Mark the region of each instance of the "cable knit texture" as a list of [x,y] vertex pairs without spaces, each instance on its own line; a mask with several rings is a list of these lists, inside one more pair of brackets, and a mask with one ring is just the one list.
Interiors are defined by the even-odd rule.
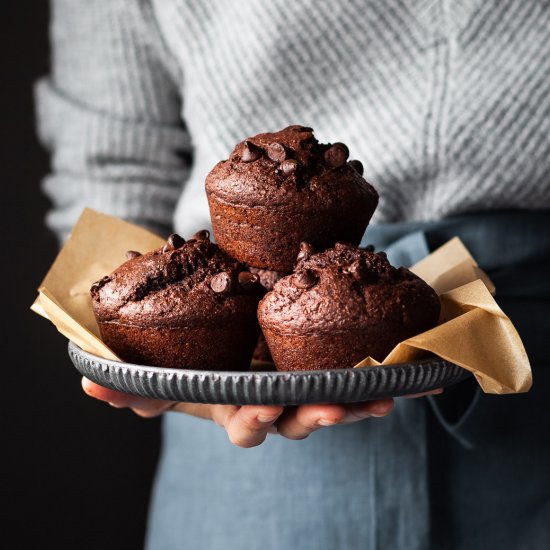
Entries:
[[[381,195],[373,222],[422,221],[483,209],[550,209],[550,39],[550,2],[541,0],[52,0],[52,73],[36,86],[41,139],[52,149],[52,172],[43,187],[54,203],[47,222],[63,239],[85,205],[166,232],[171,225],[186,238],[210,224],[204,182],[207,173],[245,137],[295,124],[313,127],[320,142],[343,141],[365,166],[365,177]],[[454,427],[457,439],[478,429],[478,453],[452,446],[432,425],[422,400],[398,400],[389,417],[320,431],[301,443],[271,436],[260,448],[242,450],[230,446],[219,427],[184,415],[166,414],[164,448],[154,489],[147,541],[148,550],[175,548],[275,550],[423,549],[548,548],[548,450],[541,419],[548,418],[541,367],[534,390],[539,400],[478,399]],[[509,219],[495,233],[533,257],[546,232],[522,231]],[[480,223],[478,237],[491,257],[496,239]],[[515,277],[514,264],[506,252],[501,271]],[[529,324],[540,333],[542,324],[529,309]],[[530,284],[518,285],[518,297]],[[429,542],[441,532],[441,544]]]
[[185,236],[210,224],[203,180],[210,169],[244,137],[298,123],[313,126],[320,141],[343,141],[365,166],[365,176],[380,192],[380,203],[373,221],[429,220],[474,210],[508,208],[531,209],[550,208],[550,97],[547,79],[550,72],[549,10],[547,2],[401,0],[328,2],[270,0],[203,0],[54,0],[52,25],[53,63],[51,76],[37,86],[40,131],[44,142],[53,150],[53,173],[43,184],[54,205],[47,222],[61,235],[66,234],[85,205],[161,230],[173,225]]

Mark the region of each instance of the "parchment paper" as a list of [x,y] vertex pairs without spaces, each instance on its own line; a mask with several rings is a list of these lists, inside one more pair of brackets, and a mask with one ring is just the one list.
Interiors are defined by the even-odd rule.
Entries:
[[[432,353],[459,365],[472,372],[485,392],[498,394],[526,392],[531,387],[532,379],[530,365],[520,337],[507,316],[502,312],[493,298],[494,286],[458,238],[454,238],[414,266],[412,270],[432,286],[440,297],[442,308],[440,323],[437,327],[398,344],[382,363],[386,365],[410,361]],[[124,261],[126,251],[135,250],[144,253],[162,246],[165,240],[143,229],[116,218],[85,209],[38,290],[39,294],[31,309],[51,321],[59,331],[86,351],[108,359],[119,359],[101,340],[91,306],[90,287],[94,282],[115,269]],[[366,358],[355,367],[364,367],[379,364],[371,358]]]

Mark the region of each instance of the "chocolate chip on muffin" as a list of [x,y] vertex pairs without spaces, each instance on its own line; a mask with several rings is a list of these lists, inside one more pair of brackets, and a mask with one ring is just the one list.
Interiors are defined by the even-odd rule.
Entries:
[[311,128],[295,125],[277,132],[258,134],[238,144],[228,159],[217,164],[206,178],[206,187],[214,233],[218,245],[231,256],[251,266],[287,273],[291,271],[302,241],[306,241],[323,250],[338,241],[358,244],[378,203],[378,195],[374,188],[362,178],[362,164],[356,160],[348,162],[349,150],[343,143],[322,144],[317,141]]
[[217,370],[248,370],[259,332],[256,316],[257,305],[265,290],[259,283],[257,275],[249,272],[247,267],[231,258],[210,241],[208,231],[197,232],[188,242],[177,234],[171,235],[162,248],[142,255],[130,250],[128,261],[93,285],[91,289],[93,307],[103,340],[118,356],[127,361],[163,367]]
[[323,252],[303,254],[310,247],[302,245],[301,255],[293,274],[280,279],[259,304],[258,318],[278,370],[296,370],[329,369],[351,367],[368,356],[381,360],[401,341],[434,327],[437,323],[440,311],[439,299],[431,287],[407,269],[392,267],[385,255],[347,244],[337,243],[334,247]]

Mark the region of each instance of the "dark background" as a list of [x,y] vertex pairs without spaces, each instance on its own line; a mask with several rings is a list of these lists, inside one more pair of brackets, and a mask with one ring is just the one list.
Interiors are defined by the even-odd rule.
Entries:
[[0,99],[3,110],[0,129],[2,164],[2,280],[4,311],[2,335],[4,355],[2,375],[3,395],[8,404],[3,408],[4,426],[3,453],[7,454],[7,467],[2,485],[8,532],[3,533],[3,540],[17,540],[16,548],[97,549],[138,549],[142,547],[149,493],[159,449],[159,420],[143,420],[124,410],[116,410],[85,396],[80,387],[80,377],[70,362],[66,351],[67,341],[52,325],[29,310],[39,284],[57,253],[57,241],[45,228],[43,221],[48,205],[39,188],[41,178],[48,172],[48,156],[38,143],[34,126],[33,83],[48,71],[48,0],[3,0],[0,6],[2,67]]

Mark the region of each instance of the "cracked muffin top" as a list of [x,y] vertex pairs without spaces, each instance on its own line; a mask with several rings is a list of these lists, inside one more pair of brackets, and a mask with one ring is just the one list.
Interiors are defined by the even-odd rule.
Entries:
[[312,128],[294,125],[277,132],[258,134],[237,144],[229,158],[218,163],[206,178],[206,191],[227,202],[251,206],[293,206],[298,196],[304,204],[296,204],[299,208],[333,204],[351,194],[360,197],[371,205],[373,211],[378,201],[378,193],[362,176],[364,166],[357,160],[348,161],[349,151],[344,143],[322,144],[314,137]]
[[261,325],[282,334],[301,334],[356,330],[363,331],[381,323],[387,325],[389,335],[406,332],[413,336],[437,325],[440,310],[440,303],[435,291],[425,282],[406,268],[391,266],[384,252],[375,253],[371,247],[361,248],[352,245],[339,243],[323,252],[317,253],[308,243],[302,243],[294,273],[279,280],[271,291],[260,301],[258,316]]
[[99,323],[116,323],[144,327],[165,327],[213,326],[227,322],[227,318],[256,321],[254,313],[259,299],[265,291],[259,283],[259,276],[249,272],[247,267],[227,255],[210,241],[208,231],[204,230],[197,233],[187,241],[176,234],[171,235],[163,247],[145,254],[133,251],[127,253],[128,260],[111,273],[92,285],[91,290],[93,309]]

